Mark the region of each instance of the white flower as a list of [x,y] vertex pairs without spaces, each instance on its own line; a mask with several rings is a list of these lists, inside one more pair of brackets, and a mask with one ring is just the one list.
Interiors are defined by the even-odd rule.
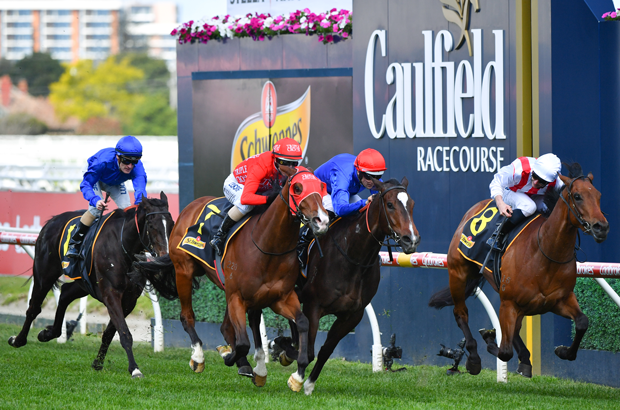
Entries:
[[304,22],[304,23],[301,24],[300,28],[303,29],[307,28],[308,26],[308,24]]
[[273,17],[269,17],[264,20],[264,26],[266,27],[270,27],[273,23],[274,20]]
[[308,20],[307,19],[304,15],[299,21],[303,24],[304,23]]
[[346,26],[346,19],[342,19],[339,24],[339,28],[342,29]]

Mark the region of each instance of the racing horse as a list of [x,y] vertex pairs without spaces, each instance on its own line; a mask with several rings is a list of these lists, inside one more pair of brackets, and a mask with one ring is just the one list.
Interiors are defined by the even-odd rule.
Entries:
[[[312,394],[319,375],[326,362],[342,338],[355,328],[363,318],[364,310],[376,293],[380,282],[380,263],[379,252],[386,237],[393,239],[407,254],[415,252],[421,239],[413,220],[412,214],[414,201],[407,192],[408,181],[405,176],[400,183],[394,178],[384,183],[373,178],[374,183],[378,190],[372,201],[357,214],[342,218],[331,226],[327,234],[318,240],[325,257],[320,257],[318,247],[314,246],[310,249],[307,276],[299,276],[298,287],[304,313],[308,319],[310,327],[308,337],[309,342],[308,359],[311,363],[314,358],[314,345],[321,317],[332,314],[337,318],[329,330],[326,340],[319,352],[316,363],[310,375],[304,384],[304,392],[308,395]],[[290,364],[289,359],[294,359],[296,354],[288,339],[277,338],[275,342],[285,351],[286,357],[281,357],[280,362],[285,365]],[[294,324],[290,322],[293,338],[297,340],[297,332]]]
[[[170,254],[151,262],[141,262],[136,265],[137,281],[146,277],[164,298],[180,298],[181,308],[180,319],[191,340],[192,348],[190,367],[197,373],[204,371],[204,355],[201,341],[195,330],[195,319],[192,303],[192,291],[194,278],[205,275],[226,294],[227,308],[221,328],[222,335],[233,350],[218,349],[228,367],[237,364],[239,374],[252,377],[254,384],[260,387],[266,383],[267,372],[259,329],[261,310],[268,307],[278,314],[296,323],[300,332],[298,371],[289,378],[288,385],[295,391],[300,391],[307,364],[307,342],[308,322],[301,309],[298,297],[294,290],[299,267],[295,251],[300,227],[300,221],[310,226],[315,235],[322,235],[327,231],[329,218],[322,204],[322,192],[325,186],[308,171],[301,167],[298,172],[293,168],[280,165],[280,169],[287,178],[282,188],[278,187],[263,208],[255,208],[252,216],[232,238],[227,245],[221,263],[226,283],[221,283],[215,270],[208,265],[177,248],[188,228],[194,224],[203,209],[214,197],[197,198],[182,211],[172,232]],[[252,369],[246,359],[250,346],[246,328],[246,312],[254,338],[256,367]],[[307,185],[309,174],[315,185]],[[305,198],[300,201],[290,200],[296,196]]]
[[576,266],[575,243],[580,230],[593,237],[598,244],[607,238],[609,225],[600,208],[600,192],[593,186],[593,174],[584,175],[580,165],[576,163],[567,166],[569,177],[559,175],[565,185],[561,191],[555,193],[555,200],[545,203],[554,205],[548,218],[538,217],[525,227],[507,249],[502,258],[500,288],[496,285],[491,273],[486,269],[484,275],[479,274],[479,266],[464,258],[457,250],[464,225],[484,208],[488,200],[477,203],[465,214],[452,239],[447,257],[449,277],[449,287],[433,294],[428,305],[437,309],[454,304],[454,316],[466,339],[466,347],[469,353],[465,368],[475,376],[481,371],[481,361],[477,351],[477,344],[468,325],[468,311],[465,301],[485,279],[500,295],[499,319],[502,336],[499,348],[495,341],[495,330],[480,330],[489,352],[506,363],[513,357],[513,346],[519,358],[518,373],[526,377],[531,377],[532,371],[529,352],[519,334],[523,317],[552,312],[575,322],[575,336],[571,346],[557,346],[554,353],[562,360],[575,360],[580,343],[588,327],[588,319],[581,310],[573,290],[576,283]]
[[[102,336],[102,342],[97,356],[91,366],[97,370],[102,370],[108,348],[116,332],[118,331],[121,345],[126,351],[129,364],[128,369],[133,378],[143,377],[134,358],[132,350],[133,338],[124,319],[134,308],[143,288],[130,280],[127,274],[135,260],[134,254],[146,251],[155,256],[168,254],[168,240],[174,223],[168,209],[167,196],[162,191],[159,199],[144,198],[139,204],[124,209],[116,209],[103,223],[95,243],[90,250],[92,257],[90,280],[92,289],[82,279],[63,284],[55,316],[54,324],[47,327],[38,334],[38,341],[46,342],[60,336],[66,309],[71,302],[89,294],[106,305],[110,320]],[[33,289],[24,324],[20,333],[9,338],[8,343],[15,348],[26,345],[28,333],[32,323],[41,311],[41,306],[46,296],[63,274],[60,251],[63,229],[68,222],[83,214],[84,210],[75,212],[68,212],[52,217],[41,230],[35,245],[35,257],[33,267]],[[96,229],[97,223],[91,229]]]

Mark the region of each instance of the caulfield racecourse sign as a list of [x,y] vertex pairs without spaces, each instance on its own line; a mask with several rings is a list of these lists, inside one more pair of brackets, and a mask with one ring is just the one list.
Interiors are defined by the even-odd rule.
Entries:
[[[499,146],[500,141],[506,141],[504,110],[504,30],[491,30],[494,37],[494,56],[483,66],[482,43],[483,29],[474,29],[468,34],[465,23],[457,47],[466,39],[474,65],[468,60],[456,61],[443,61],[443,51],[452,52],[455,44],[452,34],[446,30],[440,30],[433,39],[433,32],[428,30],[420,32],[424,45],[424,61],[411,63],[394,62],[389,65],[385,76],[387,85],[394,85],[395,92],[389,101],[379,124],[375,121],[374,104],[374,83],[375,47],[379,45],[382,58],[386,56],[386,30],[375,30],[371,35],[367,46],[364,79],[366,115],[369,129],[374,138],[379,139],[387,135],[390,139],[459,138],[470,142],[469,146],[450,146],[418,147],[416,162],[418,171],[448,171],[495,172],[502,166],[504,146]],[[483,146],[476,144],[478,138],[498,142],[490,146]],[[467,100],[473,101],[473,112],[466,113],[464,107]]]

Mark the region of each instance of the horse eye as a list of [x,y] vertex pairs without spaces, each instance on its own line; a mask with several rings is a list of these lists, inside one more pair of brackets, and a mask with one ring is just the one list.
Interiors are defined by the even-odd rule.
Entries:
[[389,203],[388,201],[387,206],[389,209],[394,209],[394,205],[390,202]]
[[578,194],[574,194],[575,201],[576,200],[581,200],[582,198],[582,196],[581,195],[577,193]]

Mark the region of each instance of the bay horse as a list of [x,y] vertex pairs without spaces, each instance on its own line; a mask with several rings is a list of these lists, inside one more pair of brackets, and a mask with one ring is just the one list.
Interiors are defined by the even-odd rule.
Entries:
[[609,229],[609,224],[600,209],[600,193],[592,183],[593,175],[584,176],[580,164],[566,165],[570,177],[559,175],[565,186],[555,194],[556,203],[548,218],[540,217],[533,220],[517,237],[507,249],[502,257],[500,290],[496,285],[491,272],[486,269],[484,275],[479,274],[480,267],[462,256],[458,251],[458,246],[465,223],[484,208],[488,200],[477,203],[465,214],[452,239],[447,257],[450,286],[434,294],[429,301],[429,306],[439,308],[454,304],[454,316],[466,339],[466,347],[469,353],[465,368],[474,376],[481,372],[481,361],[477,351],[477,344],[468,326],[468,311],[465,301],[485,279],[500,296],[499,320],[502,336],[499,348],[495,341],[495,330],[480,330],[489,352],[506,363],[513,357],[513,346],[519,358],[518,373],[531,378],[532,370],[529,351],[519,334],[524,316],[531,316],[552,312],[575,322],[575,337],[570,347],[557,346],[554,353],[562,360],[575,360],[580,343],[588,327],[588,319],[581,310],[573,290],[576,283],[576,267],[575,245],[579,230],[593,237],[598,244],[606,239]]
[[[372,178],[378,192],[370,203],[358,213],[343,218],[332,224],[327,234],[318,239],[324,255],[321,259],[317,246],[312,246],[308,258],[307,278],[299,276],[298,287],[304,313],[309,321],[308,346],[308,361],[315,360],[314,347],[320,319],[329,314],[335,315],[337,319],[331,326],[325,342],[319,352],[316,363],[310,375],[304,384],[304,392],[308,395],[312,394],[317,380],[326,362],[342,338],[354,329],[362,320],[365,309],[376,293],[380,282],[380,262],[379,253],[386,237],[391,238],[408,254],[415,252],[420,242],[421,238],[414,223],[412,214],[415,203],[407,192],[408,181],[405,176],[400,183],[394,179],[384,182]],[[287,357],[280,360],[283,365],[291,364],[287,359],[297,358],[296,352],[287,339],[276,339],[276,343],[285,351]],[[293,339],[298,339],[294,323],[290,323]]]
[[[96,241],[91,250],[93,259],[91,273],[92,293],[83,279],[63,284],[55,316],[54,324],[47,327],[38,334],[38,341],[47,342],[60,336],[66,310],[71,302],[89,294],[104,304],[110,316],[110,321],[103,333],[101,346],[97,356],[91,366],[96,370],[102,370],[110,343],[118,330],[121,345],[126,351],[129,365],[128,370],[133,378],[143,377],[134,358],[132,350],[133,340],[127,325],[125,318],[134,308],[143,288],[130,280],[127,274],[136,258],[133,256],[145,250],[155,256],[168,254],[168,240],[174,223],[168,209],[167,196],[162,191],[159,199],[143,198],[139,205],[115,210],[102,225]],[[9,338],[8,343],[17,348],[26,345],[29,331],[32,323],[41,311],[41,306],[46,296],[63,274],[59,249],[64,227],[70,220],[83,215],[83,211],[66,212],[51,218],[41,230],[35,245],[35,257],[33,267],[33,290],[23,327],[19,334]],[[96,223],[90,229],[96,229]]]
[[[146,277],[163,297],[171,299],[179,297],[181,305],[180,319],[185,331],[189,334],[193,350],[189,364],[192,370],[200,374],[204,369],[204,355],[201,341],[195,330],[195,319],[192,303],[192,286],[195,278],[205,275],[219,288],[225,290],[227,307],[221,329],[222,334],[232,350],[218,349],[228,367],[237,364],[239,374],[252,377],[254,384],[260,387],[265,384],[267,372],[259,329],[260,317],[263,308],[271,308],[275,313],[295,322],[299,328],[302,341],[299,346],[298,372],[290,376],[288,383],[292,389],[300,390],[307,364],[307,342],[308,322],[301,309],[298,297],[294,290],[299,267],[295,251],[300,229],[300,221],[309,225],[317,237],[328,230],[328,215],[322,204],[321,190],[325,186],[315,178],[319,189],[313,189],[295,208],[288,204],[291,194],[301,195],[306,188],[302,179],[309,171],[296,172],[295,168],[280,166],[280,170],[287,178],[285,184],[272,195],[265,210],[257,207],[253,212],[259,214],[250,218],[228,243],[221,264],[226,279],[224,286],[220,281],[216,271],[208,265],[177,248],[189,227],[194,225],[202,210],[214,197],[197,198],[182,211],[171,234],[171,247],[169,255],[158,258],[152,262],[141,262],[136,265],[137,280]],[[256,367],[252,369],[246,359],[250,346],[246,328],[246,312],[254,338]]]

